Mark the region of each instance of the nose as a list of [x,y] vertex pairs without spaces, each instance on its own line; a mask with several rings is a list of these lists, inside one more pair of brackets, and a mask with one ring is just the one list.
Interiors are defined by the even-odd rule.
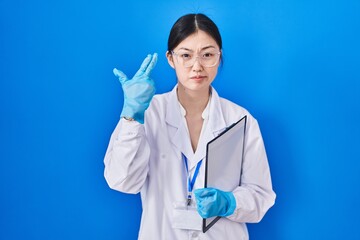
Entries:
[[195,72],[201,72],[203,69],[203,67],[200,61],[199,57],[196,57],[194,63],[192,67],[192,70]]

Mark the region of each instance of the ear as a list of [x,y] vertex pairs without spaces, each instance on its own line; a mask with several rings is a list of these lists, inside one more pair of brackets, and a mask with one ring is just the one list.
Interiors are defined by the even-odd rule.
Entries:
[[174,59],[172,54],[168,51],[166,53],[166,57],[170,66],[174,69],[175,69],[174,63]]

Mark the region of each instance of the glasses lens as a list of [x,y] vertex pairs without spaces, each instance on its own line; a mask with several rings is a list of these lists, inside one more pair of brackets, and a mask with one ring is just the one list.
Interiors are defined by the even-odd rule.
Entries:
[[205,67],[211,67],[215,66],[218,62],[220,57],[220,52],[213,50],[209,50],[200,52],[198,55],[193,53],[194,52],[180,50],[177,53],[173,52],[173,53],[176,57],[179,64],[181,64],[185,67],[192,67],[195,63],[197,59],[201,65]]
[[205,51],[200,53],[199,58],[201,64],[205,67],[211,67],[215,66],[218,62],[220,54],[219,53],[219,52],[212,50],[208,50],[210,51]]

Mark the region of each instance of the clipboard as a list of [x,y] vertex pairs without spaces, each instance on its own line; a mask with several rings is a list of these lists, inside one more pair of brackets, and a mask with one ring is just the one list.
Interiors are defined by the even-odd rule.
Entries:
[[[247,116],[244,117],[228,127],[228,128],[215,138],[209,142],[208,142],[206,150],[205,169],[205,187],[211,187],[219,189],[223,191],[232,191],[241,184],[242,165],[244,148],[244,144]],[[203,224],[202,229],[204,233],[212,227],[221,217],[213,217],[211,218],[203,219]]]

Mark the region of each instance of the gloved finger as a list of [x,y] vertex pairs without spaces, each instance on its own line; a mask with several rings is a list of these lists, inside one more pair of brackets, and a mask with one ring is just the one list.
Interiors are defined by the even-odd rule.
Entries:
[[197,189],[194,191],[195,197],[201,199],[199,198],[204,198],[215,194],[213,193],[217,191],[216,190],[212,188],[203,188],[201,189]]
[[213,203],[206,200],[209,200],[207,199],[196,199],[197,211],[202,218],[208,218],[209,216],[209,212],[213,206]]
[[136,77],[140,76],[144,74],[152,58],[152,55],[149,54],[144,60],[139,69],[134,76],[135,77]]
[[121,71],[115,68],[113,70],[114,75],[118,77],[121,84],[122,84],[128,80],[127,76]]
[[150,62],[145,71],[146,76],[147,75],[150,75],[151,72],[155,66],[157,62],[157,57],[158,57],[157,53],[154,53]]
[[205,219],[206,218],[208,218],[207,211],[202,210],[204,209],[199,209],[198,207],[197,211],[201,217]]
[[204,191],[204,189],[196,189],[195,191],[194,189],[194,194],[196,199],[199,200],[202,198]]

